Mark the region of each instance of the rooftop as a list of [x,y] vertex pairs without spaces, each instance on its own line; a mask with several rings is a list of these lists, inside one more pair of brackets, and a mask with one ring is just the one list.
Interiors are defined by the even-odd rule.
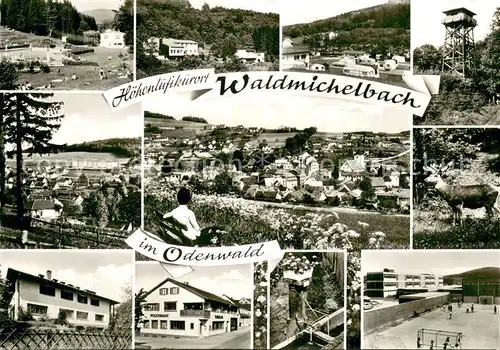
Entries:
[[178,286],[179,287],[184,289],[204,299],[217,302],[223,304],[230,306],[236,306],[228,300],[209,292],[203,290],[193,286],[189,284],[178,281],[171,278],[167,278],[157,285],[144,295],[144,298],[146,298],[152,293],[166,283],[169,282]]
[[451,10],[443,11],[444,14],[452,16],[453,15],[461,13],[464,13],[472,17],[476,15],[477,14],[463,7],[460,8],[452,9]]
[[66,290],[70,290],[77,293],[81,294],[85,294],[92,297],[108,301],[112,304],[119,304],[119,302],[108,298],[103,296],[98,295],[93,291],[86,289],[80,289],[80,288],[56,279],[48,279],[43,275],[41,274],[37,276],[11,268],[9,268],[7,272],[7,280],[13,284],[19,279],[24,280],[32,281],[37,283],[41,283],[62,289]]

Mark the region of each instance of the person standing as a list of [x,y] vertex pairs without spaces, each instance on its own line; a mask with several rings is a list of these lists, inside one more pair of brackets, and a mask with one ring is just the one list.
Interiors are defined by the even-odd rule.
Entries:
[[417,349],[420,349],[421,347],[421,341],[420,337],[418,337],[417,342]]
[[495,304],[494,309],[494,314],[497,314],[497,307]]
[[433,350],[434,348],[434,340],[431,340],[430,348],[428,349]]

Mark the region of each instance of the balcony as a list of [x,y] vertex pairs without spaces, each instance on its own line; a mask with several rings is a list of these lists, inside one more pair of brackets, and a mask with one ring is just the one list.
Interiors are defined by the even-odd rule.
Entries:
[[209,318],[210,318],[211,312],[210,310],[180,310],[180,316],[192,317]]

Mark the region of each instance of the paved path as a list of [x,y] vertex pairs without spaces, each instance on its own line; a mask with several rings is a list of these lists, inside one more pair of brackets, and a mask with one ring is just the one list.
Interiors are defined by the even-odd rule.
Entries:
[[233,332],[203,338],[193,337],[181,337],[177,338],[171,337],[164,338],[136,337],[136,345],[140,344],[151,348],[152,349],[249,349],[251,340],[251,328],[248,326]]
[[[454,304],[452,319],[448,319],[448,313],[443,312],[439,309],[418,316],[393,327],[366,335],[363,340],[363,348],[368,349],[416,349],[417,332],[422,328],[455,332],[462,332],[463,336],[462,343],[462,349],[500,349],[500,314],[493,314],[493,305],[475,305],[475,312],[466,314],[465,307],[456,308]],[[436,349],[441,349],[446,337],[439,337]],[[422,349],[428,349],[430,346],[423,346]]]

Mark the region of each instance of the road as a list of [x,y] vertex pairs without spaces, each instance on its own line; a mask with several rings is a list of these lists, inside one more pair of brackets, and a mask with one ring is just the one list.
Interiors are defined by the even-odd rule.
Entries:
[[[378,212],[374,211],[362,210],[356,208],[336,207],[316,207],[301,205],[284,203],[274,202],[268,202],[260,201],[256,200],[244,199],[244,201],[252,203],[259,205],[271,206],[286,209],[303,210],[307,211],[326,212],[346,213],[357,214],[355,213],[370,215],[384,215],[394,217],[401,217],[408,218],[411,216],[407,214],[385,214]],[[242,200],[239,197],[238,200]]]
[[146,349],[249,349],[251,342],[251,328],[247,326],[233,332],[201,338],[197,337],[178,337],[152,338],[136,337],[136,347]]

